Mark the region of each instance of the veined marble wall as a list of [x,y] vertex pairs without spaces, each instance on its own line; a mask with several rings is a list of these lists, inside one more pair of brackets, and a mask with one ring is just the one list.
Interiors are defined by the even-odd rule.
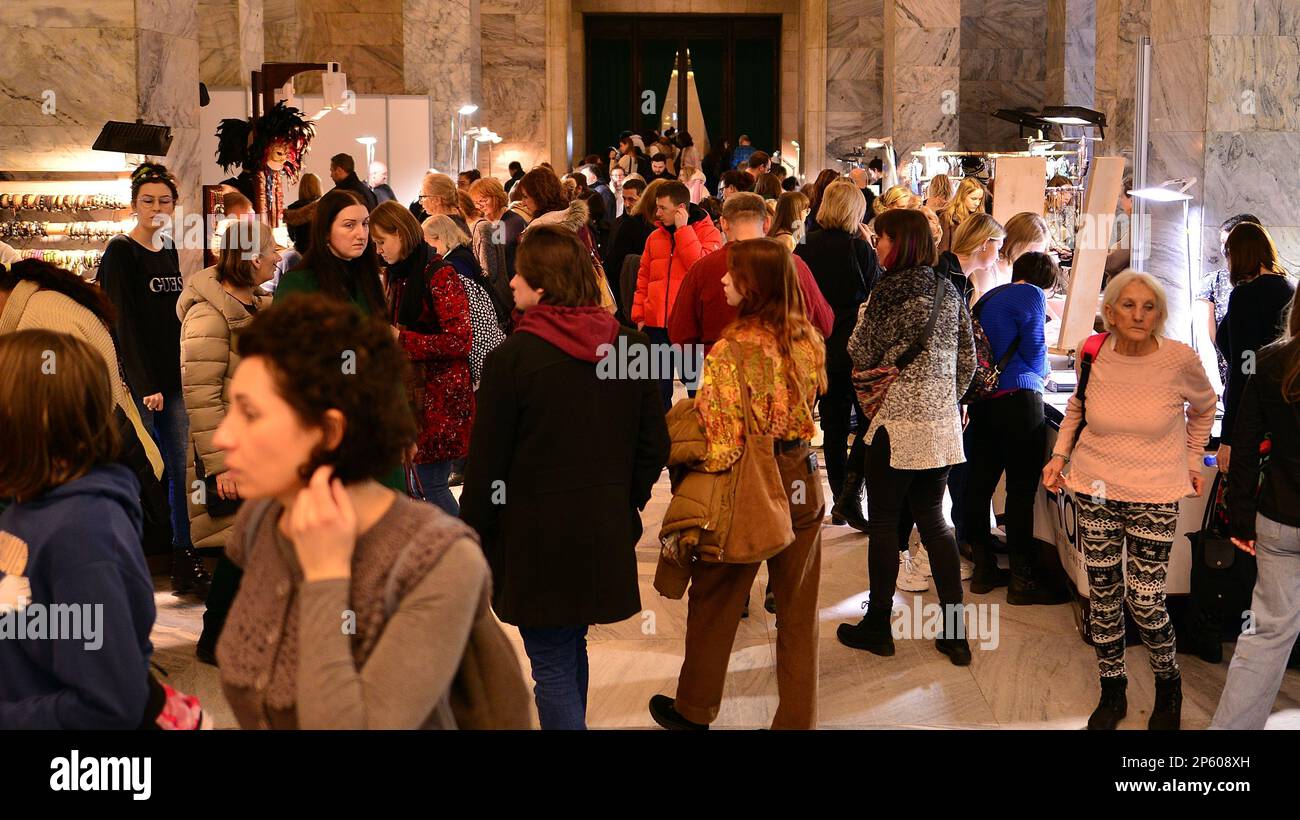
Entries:
[[883,103],[884,125],[892,135],[900,163],[907,153],[927,142],[938,141],[950,146],[958,144],[959,135],[961,18],[961,4],[953,0],[884,0],[884,54]]
[[1096,12],[1097,0],[1048,0],[1048,30],[1045,105],[1075,105],[1093,108],[1095,100],[1096,68]]
[[[826,76],[825,82],[827,159],[831,161],[850,152],[870,138],[884,136],[883,85],[884,57],[884,0],[830,0],[827,7]],[[827,167],[840,167],[829,161]]]
[[[503,180],[508,176],[507,163],[517,160],[527,169],[542,161],[549,161],[563,173],[564,167],[555,161],[557,154],[556,135],[548,132],[547,105],[547,85],[550,72],[555,72],[555,81],[568,82],[558,66],[548,67],[548,55],[561,58],[548,48],[548,4],[543,0],[478,0],[479,20],[471,31],[476,33],[475,46],[481,50],[481,92],[477,90],[474,100],[481,108],[470,119],[471,123],[484,125],[503,137],[503,142],[492,148],[492,174]],[[487,152],[480,150],[480,167],[485,174],[488,170]],[[556,21],[558,35],[566,37],[567,24]]]
[[200,77],[209,87],[248,87],[252,70],[257,70],[265,60],[264,0],[199,0],[199,14]]
[[[182,207],[197,207],[200,200],[198,114],[199,53],[197,0],[50,0],[40,3],[9,4],[0,27],[6,47],[0,51],[0,171],[121,171],[127,168],[124,155],[90,150],[105,121],[143,121],[171,126],[174,139],[168,156],[162,159],[177,177]],[[186,273],[197,269],[201,253],[184,251],[181,260]]]
[[[478,36],[479,0],[457,0],[451,3],[440,0],[403,0],[404,25],[402,34],[404,83],[407,93],[428,94],[431,104],[433,166],[441,170],[449,170],[455,161],[451,141],[451,118],[465,103],[476,102],[481,105],[480,87],[481,65]],[[466,121],[466,127],[476,122],[472,115]]]
[[[1096,78],[1095,109],[1107,114],[1106,139],[1097,145],[1097,153],[1104,155],[1124,155],[1131,161],[1134,132],[1137,45],[1141,36],[1151,32],[1152,0],[1096,0]],[[1178,3],[1182,0],[1155,0],[1157,7],[1166,2]]]
[[1048,83],[1048,0],[960,0],[961,20],[960,89],[961,96],[960,149],[976,151],[1022,149],[1017,125],[991,117],[991,113],[999,108],[1036,107],[1044,103]]

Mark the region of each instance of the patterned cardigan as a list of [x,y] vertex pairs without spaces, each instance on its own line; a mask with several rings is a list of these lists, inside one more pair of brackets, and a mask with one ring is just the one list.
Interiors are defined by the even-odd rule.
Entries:
[[[953,285],[945,278],[945,296],[932,336],[917,357],[900,374],[867,431],[867,442],[873,441],[878,429],[888,429],[891,449],[890,464],[897,469],[922,470],[965,462],[958,399],[972,380],[976,364],[971,319],[964,302]],[[927,266],[885,272],[859,311],[859,319],[847,346],[855,371],[892,365],[927,326],[938,274]]]

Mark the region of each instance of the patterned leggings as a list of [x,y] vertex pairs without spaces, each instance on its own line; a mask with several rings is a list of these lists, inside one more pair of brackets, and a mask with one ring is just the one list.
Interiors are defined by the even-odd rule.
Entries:
[[[1165,680],[1177,678],[1180,674],[1175,655],[1175,637],[1166,606],[1166,574],[1178,516],[1178,502],[1152,503],[1103,500],[1080,494],[1076,496],[1081,536],[1089,582],[1090,628],[1102,678],[1125,677],[1123,605],[1125,598],[1147,648],[1155,678]],[[1122,558],[1126,539],[1128,552],[1127,572]]]

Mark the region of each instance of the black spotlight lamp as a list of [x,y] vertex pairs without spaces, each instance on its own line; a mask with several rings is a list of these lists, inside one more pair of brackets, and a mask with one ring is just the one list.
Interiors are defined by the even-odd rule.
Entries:
[[1107,123],[1105,113],[1079,106],[1049,106],[1042,109],[1040,116],[1045,120],[1056,125],[1090,126],[1098,128],[1103,139],[1105,138],[1104,129]]
[[1021,137],[1025,137],[1025,129],[1035,130],[1041,140],[1043,133],[1052,128],[1052,123],[1039,116],[1036,112],[1028,108],[1020,108],[1018,109],[999,109],[991,113],[993,117],[1016,124],[1019,128]]
[[152,156],[166,156],[172,143],[173,137],[169,126],[147,124],[138,119],[135,123],[112,121],[106,122],[92,147],[93,150]]

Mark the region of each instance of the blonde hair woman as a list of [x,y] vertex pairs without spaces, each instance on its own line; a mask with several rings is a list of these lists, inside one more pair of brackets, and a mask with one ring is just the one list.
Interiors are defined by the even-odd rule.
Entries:
[[872,206],[874,215],[878,215],[887,210],[902,208],[915,208],[917,197],[906,185],[897,185],[887,189],[880,197],[875,198]]
[[1089,583],[1090,631],[1098,659],[1101,682],[1101,700],[1087,723],[1090,729],[1112,729],[1127,715],[1125,652],[1123,611],[1125,602],[1139,628],[1155,678],[1156,697],[1148,724],[1149,729],[1178,729],[1180,724],[1181,678],[1175,655],[1175,637],[1166,606],[1165,590],[1169,559],[1179,516],[1179,499],[1202,494],[1201,460],[1215,415],[1216,396],[1195,350],[1163,335],[1168,305],[1163,287],[1150,275],[1128,269],[1111,280],[1104,293],[1103,312],[1108,335],[1093,357],[1086,387],[1087,425],[1083,427],[1084,403],[1077,394],[1071,399],[1041,482],[1050,491],[1064,485],[1074,493]]
[[1021,212],[1010,218],[1005,225],[1006,235],[998,258],[995,285],[1010,282],[1014,262],[1023,254],[1029,252],[1047,252],[1050,240],[1049,228],[1042,216],[1029,212]]
[[776,203],[775,210],[768,236],[782,241],[787,247],[792,252],[804,235],[805,228],[804,221],[809,205],[809,199],[798,191],[782,193]]
[[941,253],[950,249],[957,227],[973,214],[981,211],[984,203],[985,191],[981,183],[973,177],[966,177],[960,183],[954,196],[939,214],[943,235],[938,249]]
[[936,174],[930,181],[927,191],[925,205],[937,212],[942,211],[948,203],[952,195],[952,181],[946,174]]
[[953,238],[951,249],[941,254],[936,269],[946,273],[972,306],[981,295],[992,288],[996,275],[998,255],[1006,235],[1002,226],[991,215],[979,213],[971,216],[958,227]]

